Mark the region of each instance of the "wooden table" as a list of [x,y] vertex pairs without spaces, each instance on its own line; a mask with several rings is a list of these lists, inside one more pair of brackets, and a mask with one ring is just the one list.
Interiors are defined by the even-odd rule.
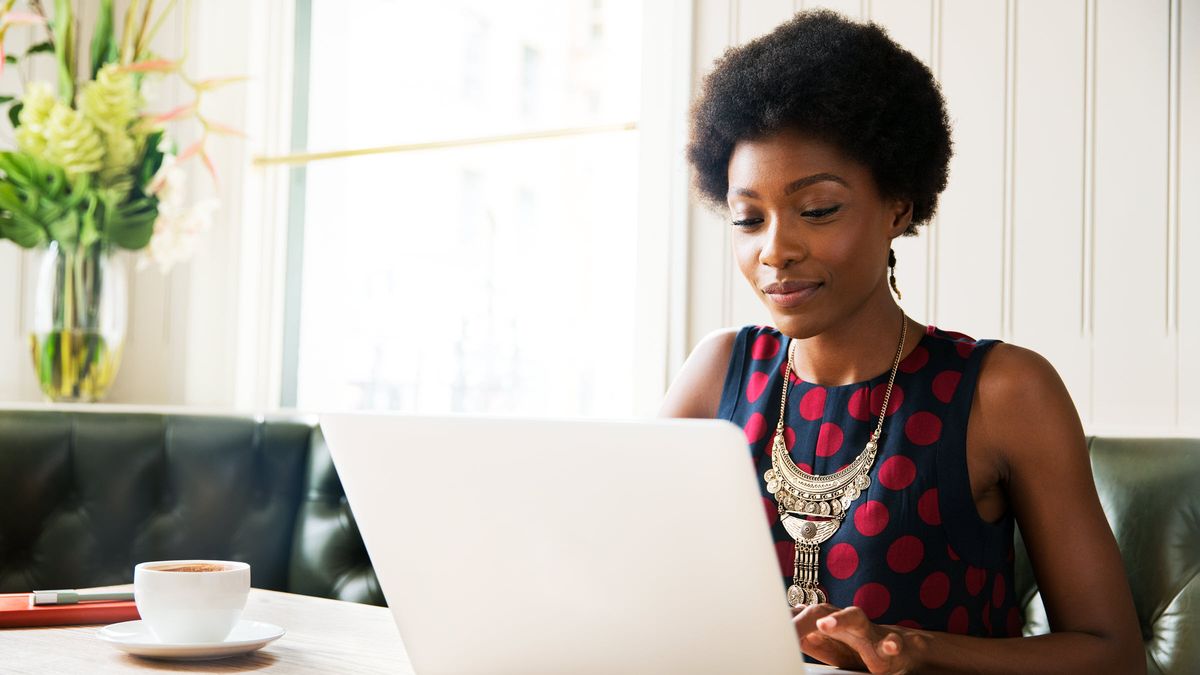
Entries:
[[[253,653],[219,660],[190,662],[146,659],[126,654],[95,636],[101,626],[67,626],[0,630],[0,671],[7,673],[114,673],[161,671],[226,672],[265,671],[284,673],[413,673],[389,609],[381,607],[258,589],[252,589],[242,618],[268,622],[286,628],[284,636]],[[128,586],[117,589],[131,590]]]
[[[120,673],[158,671],[228,672],[267,671],[279,673],[386,673],[412,675],[413,670],[389,610],[382,607],[258,589],[252,589],[243,615],[245,619],[264,621],[284,627],[287,632],[283,637],[250,654],[211,661],[176,661],[147,659],[126,654],[96,637],[99,625],[0,629],[0,673]],[[810,666],[811,670],[827,675],[847,672],[821,666]],[[116,586],[102,590],[132,590],[132,586]]]

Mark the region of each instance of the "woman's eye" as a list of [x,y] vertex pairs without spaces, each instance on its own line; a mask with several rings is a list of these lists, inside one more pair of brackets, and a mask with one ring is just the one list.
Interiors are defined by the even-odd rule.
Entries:
[[763,218],[746,218],[732,221],[732,226],[744,228],[752,227],[763,222]]
[[835,213],[840,209],[840,205],[819,209],[805,211],[801,214],[803,217],[819,219],[827,217]]

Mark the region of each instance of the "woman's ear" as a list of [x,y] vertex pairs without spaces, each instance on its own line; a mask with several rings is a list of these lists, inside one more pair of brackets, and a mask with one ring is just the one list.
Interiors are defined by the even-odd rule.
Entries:
[[913,205],[911,200],[896,199],[891,202],[892,207],[889,212],[892,216],[892,220],[889,227],[889,236],[892,238],[898,237],[906,231],[911,224]]

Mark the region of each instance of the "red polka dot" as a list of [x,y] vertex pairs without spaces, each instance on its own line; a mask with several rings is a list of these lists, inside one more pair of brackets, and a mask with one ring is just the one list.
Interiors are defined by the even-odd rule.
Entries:
[[922,604],[929,609],[936,609],[942,606],[948,598],[950,585],[948,576],[944,573],[939,571],[931,574],[922,582],[919,593]]
[[990,602],[985,604],[981,617],[985,630],[988,635],[991,635],[993,632],[992,628],[991,613],[992,608]]
[[960,371],[948,370],[940,373],[935,377],[932,383],[932,390],[936,398],[945,404],[950,402],[961,378]]
[[870,500],[855,508],[854,519],[856,529],[865,536],[876,536],[885,529],[890,519],[889,511],[883,503],[877,500]]
[[956,349],[961,358],[965,359],[969,357],[975,348],[975,344],[968,342],[958,342],[956,345]]
[[996,574],[993,590],[992,603],[996,606],[1003,606],[1004,604],[1006,587],[1004,574]]
[[951,560],[956,561],[960,560],[959,555],[954,551],[952,547],[948,545],[947,550],[948,555]]
[[[884,398],[887,388],[886,383],[878,385],[872,390],[870,408],[870,415],[873,417],[877,416],[883,405]],[[900,386],[893,384],[892,391],[888,401],[888,409],[886,415],[889,416],[895,413],[900,407],[904,399],[904,392]]]
[[875,620],[884,614],[890,605],[890,594],[886,587],[878,583],[868,583],[859,588],[855,594],[853,602],[855,606],[861,608],[868,618]]
[[836,423],[830,422],[821,425],[816,445],[816,455],[822,457],[829,457],[835,454],[842,446],[844,436],[842,430]]
[[907,573],[916,569],[923,559],[924,549],[923,543],[915,536],[908,535],[898,538],[889,548],[887,554],[888,566],[897,573]]
[[896,625],[916,629],[922,629],[922,624],[914,620],[909,619],[898,621]]
[[849,543],[838,543],[830,549],[827,558],[827,566],[831,575],[838,579],[846,579],[853,575],[858,565],[859,560],[857,551]]
[[784,576],[791,577],[794,573],[794,562],[795,550],[794,543],[790,541],[775,542],[775,546],[779,565]]
[[772,358],[779,352],[780,346],[780,341],[776,336],[768,334],[762,334],[756,340],[752,348],[751,357],[755,360],[759,360]]
[[1020,636],[1022,633],[1023,619],[1019,611],[1016,607],[1009,608],[1006,624],[1008,636],[1013,637]]
[[789,427],[785,427],[784,434],[785,445],[789,452],[793,449],[796,441],[796,434],[793,428]]
[[907,373],[915,373],[927,364],[929,357],[929,351],[924,347],[919,345],[914,350],[904,357],[898,367],[898,370]]
[[807,463],[800,462],[796,462],[796,467],[809,474],[813,474],[813,470],[811,466]]
[[916,468],[914,462],[906,456],[896,455],[885,460],[879,469],[878,478],[880,483],[891,490],[902,490],[910,485],[916,476]]
[[773,526],[778,519],[778,510],[776,504],[769,498],[764,497],[763,500],[764,506],[769,524]]
[[820,419],[824,413],[824,408],[827,396],[827,390],[823,387],[818,386],[808,391],[801,399],[799,405],[799,410],[800,414],[804,419],[812,421]]
[[744,427],[744,432],[749,443],[753,444],[762,439],[767,430],[767,425],[764,416],[760,413],[754,413],[747,421]]
[[947,631],[951,633],[966,634],[968,627],[968,614],[965,606],[958,606],[951,613],[947,623]]
[[848,403],[848,411],[851,416],[860,421],[866,421],[872,418],[874,414],[869,401],[868,388],[864,386],[855,391],[851,396]]
[[921,519],[926,523],[933,526],[940,525],[941,523],[937,488],[931,488],[923,493],[918,502],[918,513]]
[[919,411],[910,416],[905,425],[905,434],[912,443],[922,446],[927,446],[937,441],[940,437],[942,426],[941,420],[933,413],[926,411]]
[[968,591],[972,596],[977,596],[983,588],[986,582],[987,572],[983,569],[972,566],[968,566],[965,578],[965,584]]
[[749,377],[746,388],[747,398],[749,402],[753,403],[759,398],[767,387],[769,381],[769,377],[766,373],[760,372],[753,372]]

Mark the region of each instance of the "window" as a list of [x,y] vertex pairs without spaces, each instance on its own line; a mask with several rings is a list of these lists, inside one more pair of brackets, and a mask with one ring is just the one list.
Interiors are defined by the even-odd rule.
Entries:
[[311,153],[399,146],[391,150],[308,162],[294,188],[290,237],[302,240],[289,277],[298,296],[285,338],[285,363],[295,363],[295,379],[284,379],[283,404],[309,409],[397,409],[406,411],[621,416],[632,411],[637,217],[640,3],[628,0],[521,1],[299,0],[310,19],[308,36],[298,36],[298,76],[306,78],[307,95],[295,112]]

